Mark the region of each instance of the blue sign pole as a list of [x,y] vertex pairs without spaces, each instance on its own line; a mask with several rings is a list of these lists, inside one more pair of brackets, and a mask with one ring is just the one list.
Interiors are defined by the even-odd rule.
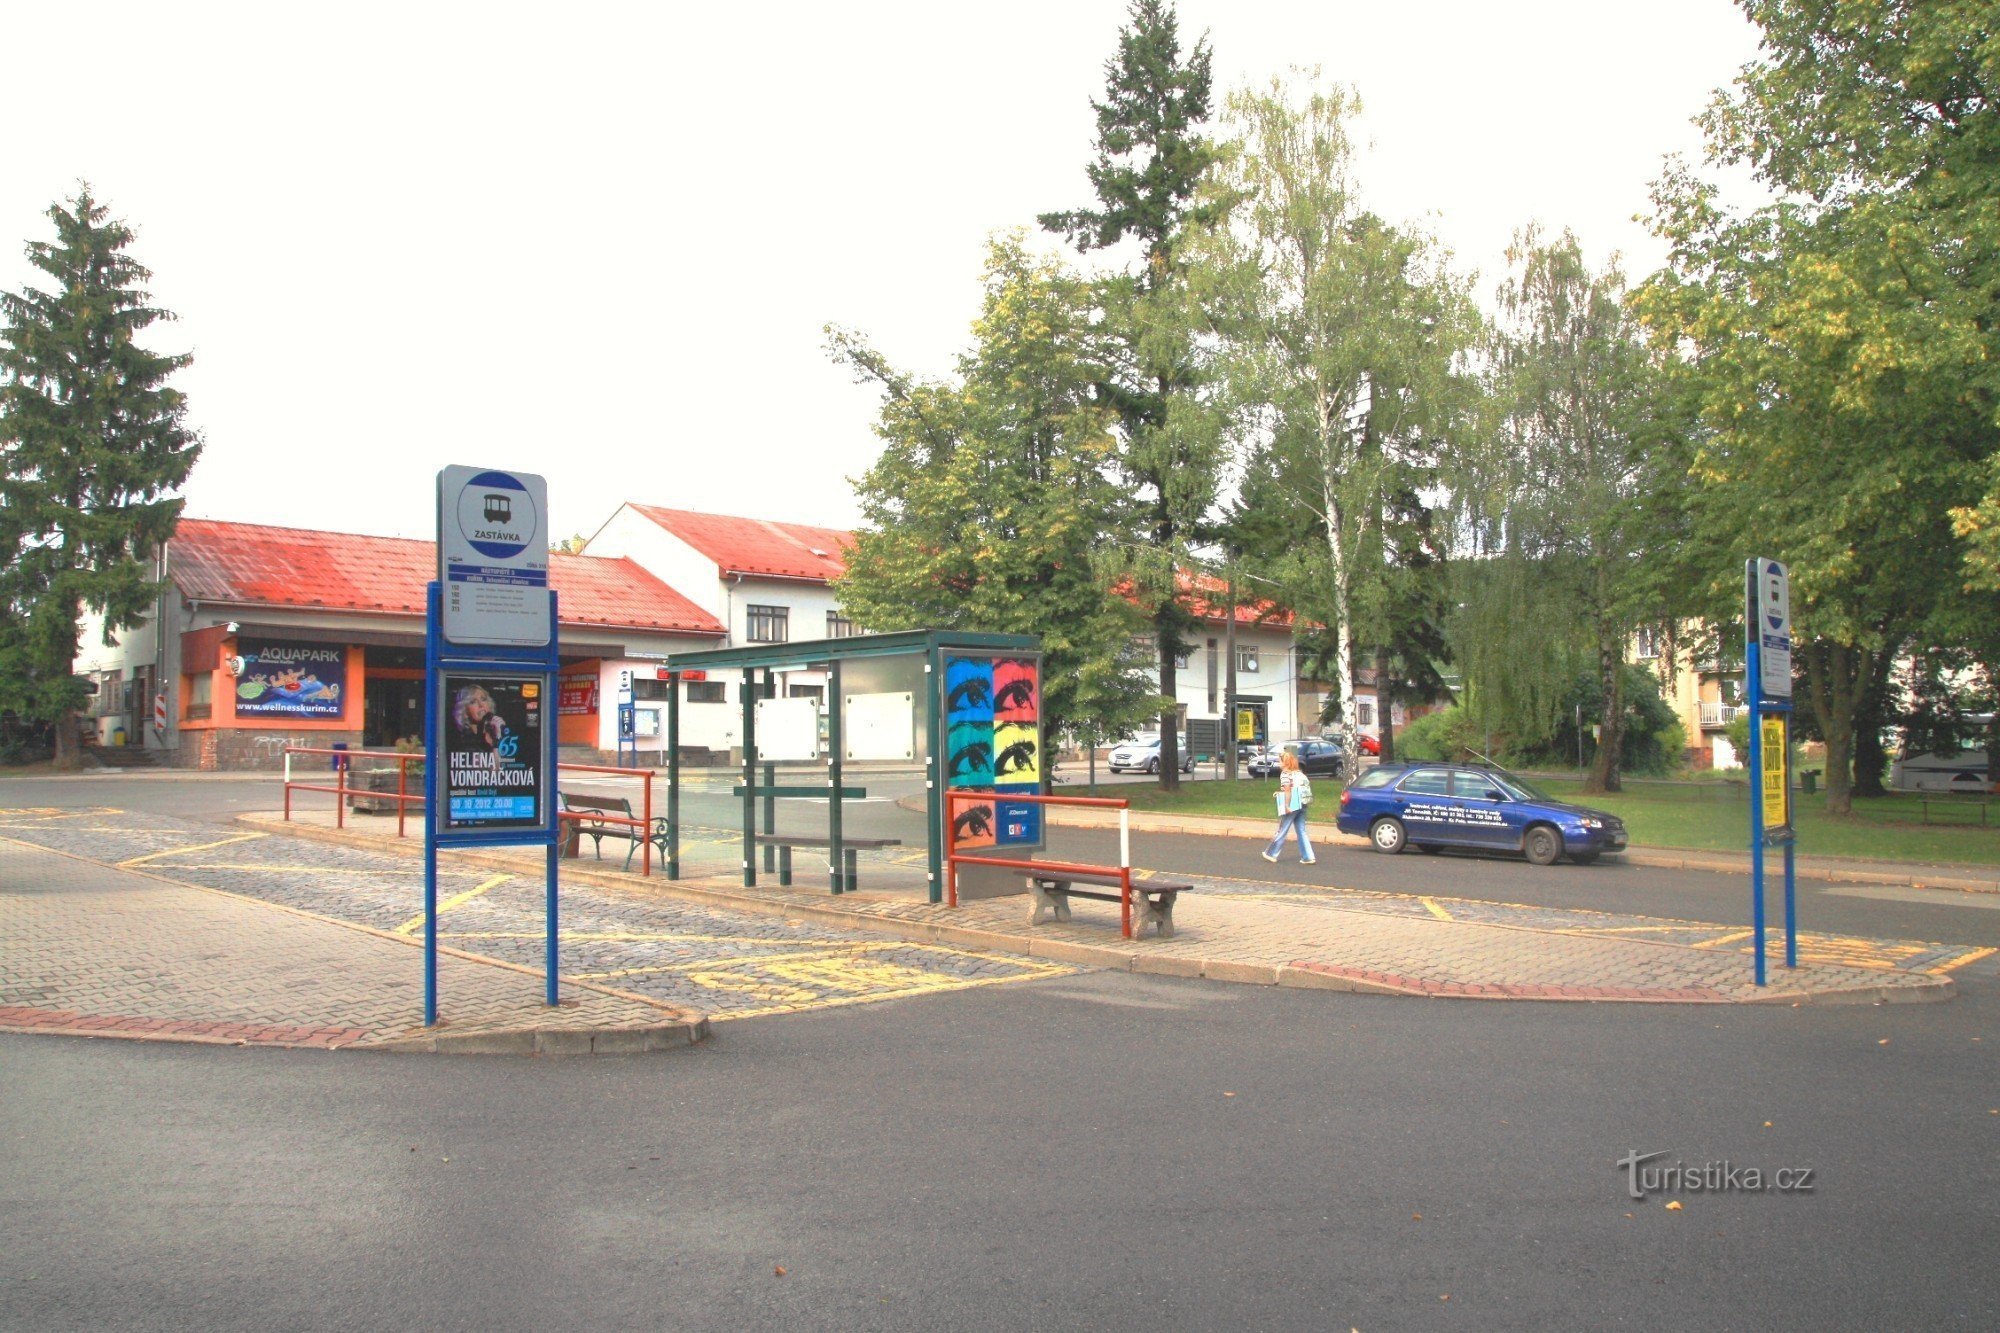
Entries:
[[437,651],[440,640],[441,594],[437,583],[429,584],[427,598],[425,698],[424,905],[425,919],[424,954],[424,1023],[428,1028],[436,1025],[438,1017],[437,952],[437,810],[443,786],[440,776],[438,733],[438,672]]
[[1762,746],[1761,657],[1756,618],[1757,610],[1754,601],[1750,607],[1750,631],[1747,639],[1746,692],[1750,713],[1748,771],[1750,778],[1750,822],[1753,898],[1754,981],[1760,988],[1766,984],[1765,942],[1764,821]]

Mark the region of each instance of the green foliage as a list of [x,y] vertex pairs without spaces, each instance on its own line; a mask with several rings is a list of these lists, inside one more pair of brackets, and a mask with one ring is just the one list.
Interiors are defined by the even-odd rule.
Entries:
[[1451,704],[1440,710],[1411,719],[1397,734],[1398,759],[1413,760],[1446,761],[1459,760],[1476,751],[1483,740],[1476,722],[1466,709],[1457,704]]
[[1719,208],[1715,186],[1679,167],[1656,186],[1654,228],[1672,244],[1671,268],[1640,293],[1641,309],[1660,342],[1688,360],[1690,386],[1710,432],[1695,460],[1695,545],[1708,553],[1716,601],[1724,602],[1746,555],[1771,555],[1792,565],[1792,606],[1813,709],[1828,742],[1828,809],[1846,813],[1855,723],[1881,662],[1968,583],[2000,590],[2000,461],[2000,214],[1992,208],[1994,165],[2000,158],[1999,58],[1990,3],[1905,4],[1900,0],[1746,0],[1745,10],[1763,31],[1763,54],[1704,118],[1712,162],[1749,167],[1773,196],[1769,204],[1738,216]]
[[[1174,11],[1160,0],[1135,0],[1115,58],[1106,64],[1106,98],[1093,104],[1097,115],[1097,156],[1087,169],[1098,207],[1042,215],[1040,223],[1087,253],[1134,240],[1141,252],[1133,268],[1097,283],[1095,297],[1102,350],[1096,394],[1116,414],[1116,467],[1140,507],[1130,528],[1120,532],[1125,574],[1153,625],[1162,695],[1170,694],[1176,655],[1185,648],[1192,620],[1179,595],[1177,575],[1194,564],[1217,501],[1224,455],[1219,421],[1204,394],[1206,312],[1190,285],[1183,252],[1187,231],[1204,226],[1214,207],[1195,198],[1215,151],[1200,131],[1210,114],[1211,58],[1205,39],[1183,54]],[[1162,785],[1177,785],[1176,729],[1163,714]]]
[[1423,497],[1434,488],[1470,386],[1455,366],[1480,325],[1463,279],[1451,272],[1439,247],[1424,234],[1391,227],[1363,207],[1354,183],[1350,124],[1359,104],[1348,89],[1279,83],[1229,98],[1230,142],[1208,197],[1232,209],[1226,223],[1194,239],[1224,343],[1223,365],[1239,429],[1249,440],[1244,492],[1266,511],[1238,514],[1237,531],[1259,545],[1294,607],[1330,629],[1325,671],[1342,706],[1339,729],[1350,748],[1355,740],[1354,685],[1359,657],[1434,691],[1445,547]]
[[[1459,494],[1472,541],[1497,556],[1500,567],[1489,580],[1505,590],[1505,609],[1477,608],[1459,623],[1476,641],[1468,644],[1468,675],[1518,742],[1537,746],[1563,718],[1548,711],[1556,680],[1586,664],[1598,683],[1586,709],[1601,729],[1592,786],[1616,789],[1628,721],[1619,666],[1635,628],[1671,610],[1671,589],[1662,585],[1658,557],[1676,548],[1683,534],[1678,504],[1685,472],[1687,423],[1623,301],[1623,277],[1615,263],[1593,270],[1573,234],[1548,237],[1531,226],[1516,238],[1500,300],[1503,321],[1492,340],[1494,433]],[[1524,659],[1531,666],[1522,685],[1509,680]]]
[[1124,654],[1143,621],[1131,601],[1116,594],[1100,551],[1128,504],[1106,476],[1113,452],[1112,414],[1095,401],[1088,286],[1058,263],[1029,256],[1019,235],[997,239],[989,254],[974,349],[960,358],[958,379],[943,383],[914,382],[850,334],[831,332],[833,354],[884,390],[881,457],[857,484],[865,520],[837,587],[845,610],[873,631],[944,628],[1038,635],[1044,644],[1044,714],[1051,730],[1098,740],[1128,734],[1161,703],[1132,672]]
[[134,237],[84,185],[73,200],[47,209],[57,239],[27,245],[29,262],[54,282],[52,288],[0,295],[6,325],[0,332],[0,535],[0,706],[55,725],[57,765],[78,763],[73,716],[84,700],[72,671],[84,609],[102,612],[107,636],[141,621],[163,584],[149,576],[155,553],[170,535],[184,502],[170,493],[185,482],[200,451],[200,438],[184,424],[185,400],[167,381],[192,360],[187,354],[158,355],[139,343],[146,329],[173,316],[149,304],[144,285],[151,275],[125,252]]

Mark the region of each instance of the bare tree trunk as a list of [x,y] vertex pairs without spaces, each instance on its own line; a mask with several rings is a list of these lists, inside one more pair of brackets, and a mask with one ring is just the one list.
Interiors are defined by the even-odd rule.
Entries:
[[53,766],[58,771],[77,771],[83,766],[79,736],[79,715],[74,709],[63,709],[55,722],[53,745]]
[[1178,710],[1176,654],[1163,628],[1158,633],[1160,691],[1166,701],[1161,716],[1158,778],[1161,791],[1177,791],[1180,784],[1180,745]]
[[1383,649],[1377,651],[1376,690],[1378,725],[1380,745],[1379,759],[1384,764],[1394,762],[1393,683],[1390,678],[1390,651]]
[[1890,677],[1896,654],[1891,650],[1874,654],[1875,661],[1856,706],[1854,729],[1854,795],[1868,798],[1887,795],[1882,776],[1887,766],[1887,754],[1881,736],[1889,708]]
[[1345,761],[1351,768],[1358,746],[1358,721],[1355,690],[1354,649],[1349,591],[1350,577],[1341,529],[1342,508],[1335,493],[1334,478],[1329,471],[1322,478],[1333,588],[1336,679],[1342,694],[1338,732]]
[[1621,659],[1616,643],[1601,632],[1598,651],[1599,659],[1600,707],[1599,719],[1600,737],[1592,768],[1584,784],[1584,791],[1592,793],[1615,792],[1622,790],[1620,773],[1624,723]]
[[[1826,745],[1827,813],[1839,816],[1852,814],[1854,718],[1859,696],[1871,664],[1868,651],[1819,640],[1808,646],[1806,654],[1807,680],[1811,701]],[[1750,779],[1757,782],[1760,776],[1753,774]]]

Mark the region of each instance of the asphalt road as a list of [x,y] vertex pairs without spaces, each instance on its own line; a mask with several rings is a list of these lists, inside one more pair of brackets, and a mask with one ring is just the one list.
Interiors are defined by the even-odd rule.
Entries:
[[[570,1061],[373,1056],[0,1037],[1,1327],[24,1329],[202,1327],[1143,1328],[1996,1327],[2000,1314],[2000,1030],[1990,981],[1950,1004],[1781,1010],[1418,1001],[1090,973],[1017,986],[723,1025],[707,1046],[664,1056]],[[1811,1193],[1630,1193],[1620,1157],[1814,1171]]]

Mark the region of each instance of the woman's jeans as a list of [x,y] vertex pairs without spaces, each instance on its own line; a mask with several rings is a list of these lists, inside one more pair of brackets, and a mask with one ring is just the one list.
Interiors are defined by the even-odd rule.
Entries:
[[1302,861],[1314,859],[1314,852],[1307,833],[1306,822],[1307,806],[1295,811],[1289,812],[1281,816],[1275,837],[1267,849],[1267,855],[1275,857],[1282,851],[1288,834],[1295,831]]

